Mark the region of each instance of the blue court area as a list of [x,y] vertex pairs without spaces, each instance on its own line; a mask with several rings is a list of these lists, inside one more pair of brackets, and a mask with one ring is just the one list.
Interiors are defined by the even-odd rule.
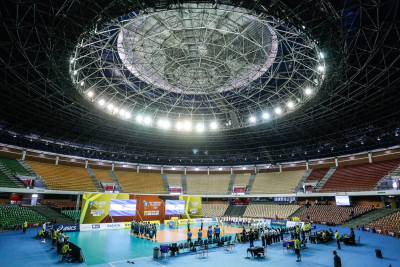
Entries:
[[[302,262],[296,262],[296,255],[292,252],[283,251],[282,244],[268,246],[266,259],[246,259],[248,244],[236,244],[236,251],[228,252],[221,248],[211,249],[208,258],[197,258],[193,252],[184,253],[167,259],[153,259],[153,247],[161,244],[133,237],[129,233],[129,229],[119,230],[84,232],[68,233],[70,240],[82,247],[86,258],[86,263],[76,263],[60,262],[55,250],[50,250],[51,246],[50,241],[45,244],[40,244],[40,240],[35,238],[36,229],[28,229],[26,234],[22,235],[20,231],[13,231],[0,234],[0,266],[74,266],[113,267],[133,266],[126,261],[133,261],[135,266],[180,266],[184,267],[191,266],[216,266],[220,267],[227,266],[283,266],[287,267],[300,266],[333,266],[333,257],[332,252],[337,246],[335,241],[325,244],[313,244],[307,243],[308,249],[301,250]],[[392,237],[355,230],[356,237],[361,236],[361,245],[353,246],[346,246],[342,243],[342,249],[337,252],[341,258],[343,266],[396,266],[400,267],[400,239]],[[349,228],[331,227],[338,230],[340,234],[350,233]],[[382,249],[383,259],[375,257],[375,249]],[[330,229],[325,226],[317,225],[317,230]],[[261,246],[261,241],[255,241],[255,246]],[[196,224],[193,228],[198,227]]]

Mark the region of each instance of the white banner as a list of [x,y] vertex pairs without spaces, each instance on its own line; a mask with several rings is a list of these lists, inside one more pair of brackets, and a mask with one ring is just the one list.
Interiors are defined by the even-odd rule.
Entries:
[[304,222],[294,221],[287,221],[286,226],[287,227],[301,226],[299,227],[303,229],[304,227]]
[[207,223],[211,223],[216,222],[214,223],[218,222],[218,219],[216,218],[196,218],[198,219],[193,219],[194,223],[202,223],[200,222]]
[[271,219],[268,219],[258,218],[257,221],[262,223],[263,225],[265,221],[266,225],[270,225],[271,223]]
[[89,231],[106,230],[121,229],[125,229],[125,226],[123,222],[119,223],[106,223],[88,224],[81,224],[80,227],[80,231]]

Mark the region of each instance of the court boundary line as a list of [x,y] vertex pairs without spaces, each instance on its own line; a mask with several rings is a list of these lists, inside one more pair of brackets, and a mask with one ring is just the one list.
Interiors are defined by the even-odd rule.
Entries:
[[148,257],[142,257],[140,258],[131,259],[118,261],[113,262],[109,262],[110,265],[114,267],[116,267],[112,264],[115,263],[124,262],[131,261],[135,261],[141,259],[146,259],[153,262],[158,264],[162,266],[166,266],[153,260]]

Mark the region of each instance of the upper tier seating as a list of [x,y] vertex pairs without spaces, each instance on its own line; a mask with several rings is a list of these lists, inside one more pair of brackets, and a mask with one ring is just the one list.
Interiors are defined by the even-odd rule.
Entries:
[[178,187],[182,187],[181,176],[181,174],[167,174],[168,185],[171,187],[171,186],[174,187],[174,186]]
[[6,168],[13,174],[27,175],[28,176],[30,175],[28,171],[15,159],[14,158],[0,157],[0,163]]
[[2,172],[0,170],[0,187],[17,188],[19,187],[11,180]]
[[400,231],[400,211],[384,217],[378,220],[373,222],[366,226],[366,227],[379,229],[391,231],[396,231],[396,232]]
[[372,163],[368,163],[356,165],[352,165],[343,167],[338,167],[319,192],[329,192],[333,189],[345,189],[353,191],[363,191],[372,190],[382,178],[395,168],[400,165],[400,159],[396,159],[385,161]]
[[80,216],[80,215],[81,214],[79,210],[78,212],[74,210],[63,210],[62,213],[67,216],[75,220],[79,220]]
[[164,193],[164,189],[161,174],[151,173],[139,173],[135,172],[115,171],[115,174],[122,188],[125,193]]
[[231,176],[230,174],[212,175],[190,174],[186,176],[187,190],[187,194],[201,194],[205,195],[210,194],[227,194],[228,189]]
[[243,216],[246,217],[260,217],[264,218],[275,219],[277,215],[279,219],[286,219],[297,210],[301,206],[297,205],[289,205],[267,204],[250,204],[247,208]]
[[[76,208],[76,202],[70,201],[46,201],[46,204],[52,206],[56,208],[63,209],[67,209]],[[81,206],[81,201],[80,204],[79,202],[80,206]]]
[[247,186],[249,182],[250,178],[251,175],[249,174],[236,174],[235,179],[234,186]]
[[225,213],[229,205],[227,204],[202,204],[202,215],[204,218],[219,217],[223,216]]
[[257,173],[254,183],[252,187],[251,194],[256,194],[265,193],[269,194],[274,193],[292,193],[303,176],[306,170],[302,170],[298,171],[275,172],[267,173]]
[[108,171],[107,170],[97,169],[92,169],[92,170],[94,173],[99,182],[113,183],[113,184],[115,183],[112,179]]
[[85,168],[66,166],[56,165],[44,163],[30,161],[26,161],[30,166],[46,183],[50,189],[55,190],[85,191],[94,192],[98,191],[95,185],[87,172]]
[[7,206],[0,206],[0,225],[5,227],[7,228],[11,228],[17,225],[22,225],[25,221],[25,220],[29,223],[33,223],[49,221],[50,220],[46,218],[26,207],[20,207],[17,205],[10,206],[6,205]]
[[313,169],[310,174],[305,181],[305,182],[316,181],[320,182],[327,173],[329,170],[329,168],[323,168],[319,169]]
[[[373,209],[371,206],[361,206],[347,207],[327,205],[314,205],[306,209],[299,213],[298,217],[302,220],[316,221],[321,222],[336,223],[334,224],[342,223],[350,219],[351,210],[353,210],[355,217],[359,216]],[[309,219],[306,218],[309,216]]]

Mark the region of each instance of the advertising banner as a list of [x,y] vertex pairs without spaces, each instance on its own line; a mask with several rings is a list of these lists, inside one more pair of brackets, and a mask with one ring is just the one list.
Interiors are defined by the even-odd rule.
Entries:
[[266,225],[271,225],[271,219],[266,219],[260,218],[258,219],[257,220],[257,221],[262,223],[263,225],[265,221]]
[[110,230],[125,229],[125,227],[124,223],[100,223],[96,224],[81,224],[80,227],[80,231],[89,231],[106,230]]
[[124,223],[132,220],[133,219],[141,221],[159,221],[164,219],[164,212],[165,202],[157,196],[151,195],[112,194],[108,193],[83,193],[82,210],[80,220],[80,224],[90,224],[111,222],[111,221]]
[[271,225],[286,226],[286,221],[282,220],[271,220]]
[[185,200],[185,215],[187,219],[191,219],[192,217],[197,218],[201,217],[202,213],[202,197],[200,196],[179,196],[179,200]]
[[218,219],[216,218],[200,218],[196,219],[193,219],[193,222],[196,223],[212,223],[216,222],[214,223],[218,222]]
[[55,224],[53,227],[58,231],[63,230],[63,232],[73,232],[80,231],[80,225],[78,224],[79,225],[63,224]]
[[287,221],[286,226],[287,227],[293,227],[298,226],[303,229],[304,227],[304,222],[292,221]]

